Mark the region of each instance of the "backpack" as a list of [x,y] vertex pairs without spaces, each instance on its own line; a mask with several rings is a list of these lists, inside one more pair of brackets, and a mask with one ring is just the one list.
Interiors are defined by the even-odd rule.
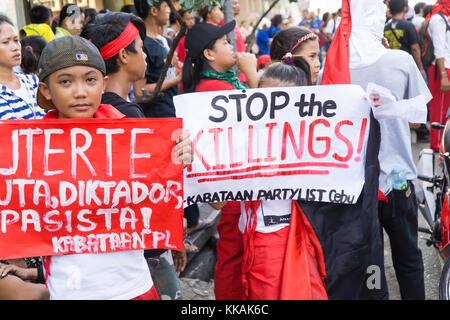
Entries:
[[[420,28],[419,33],[420,51],[421,49],[422,61],[423,65],[426,69],[432,64],[435,59],[434,51],[434,47],[432,41],[429,36],[428,32],[429,24],[431,19],[427,19]],[[447,19],[442,13],[438,13],[444,20],[446,24],[446,32],[450,31],[450,25],[447,20]]]

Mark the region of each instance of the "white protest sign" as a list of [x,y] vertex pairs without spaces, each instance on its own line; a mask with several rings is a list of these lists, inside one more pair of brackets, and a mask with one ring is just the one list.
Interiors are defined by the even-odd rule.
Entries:
[[184,128],[190,131],[193,142],[194,162],[185,172],[184,206],[199,202],[296,199],[300,200],[355,204],[364,185],[364,170],[366,147],[370,125],[370,106],[361,87],[353,85],[272,88],[209,92],[185,94],[174,98],[178,118],[183,118]]

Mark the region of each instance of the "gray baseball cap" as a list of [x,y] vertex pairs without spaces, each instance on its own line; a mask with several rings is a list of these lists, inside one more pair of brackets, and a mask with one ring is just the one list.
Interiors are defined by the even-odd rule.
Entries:
[[[97,47],[86,39],[78,36],[62,36],[64,37],[56,38],[48,43],[41,54],[38,66],[38,72],[40,81],[43,82],[48,76],[57,71],[66,68],[76,66],[88,66],[97,69],[106,75],[106,68],[105,63]],[[37,101],[40,106],[45,109],[53,109],[54,107],[52,101],[46,99],[38,90]]]

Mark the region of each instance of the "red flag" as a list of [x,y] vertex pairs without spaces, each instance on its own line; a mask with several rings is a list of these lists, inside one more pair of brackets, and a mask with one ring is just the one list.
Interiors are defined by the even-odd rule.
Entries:
[[321,85],[334,84],[351,84],[349,66],[350,60],[349,43],[352,27],[350,0],[342,0],[342,16],[341,21],[332,41],[327,54]]
[[296,201],[292,201],[290,227],[282,274],[280,299],[285,300],[327,300],[328,298],[325,286],[324,280],[326,273],[325,264],[322,249],[313,229]]

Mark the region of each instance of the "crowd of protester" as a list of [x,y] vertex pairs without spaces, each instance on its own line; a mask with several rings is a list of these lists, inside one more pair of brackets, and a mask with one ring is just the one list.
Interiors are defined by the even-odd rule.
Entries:
[[[53,55],[57,52],[78,47],[87,50],[89,57],[97,63],[93,68],[98,83],[97,94],[101,99],[102,115],[107,118],[171,118],[177,116],[173,98],[183,93],[256,88],[320,85],[329,51],[344,18],[342,9],[332,12],[302,10],[300,22],[278,13],[263,19],[257,27],[256,36],[252,39],[253,22],[245,20],[225,23],[222,7],[206,7],[196,12],[178,11],[187,28],[187,33],[180,41],[161,89],[164,94],[149,102],[143,98],[154,91],[174,40],[180,31],[180,25],[165,0],[150,6],[146,0],[135,0],[133,5],[125,5],[120,12],[97,11],[93,8],[80,8],[73,4],[66,4],[56,17],[46,5],[34,5],[29,12],[31,23],[20,28],[18,34],[8,16],[0,15],[0,100],[0,119],[48,119],[61,117],[65,107],[53,98],[57,97],[52,75],[61,72]],[[375,214],[362,221],[349,219],[345,227],[338,220],[316,226],[323,212],[317,207],[314,215],[305,214],[322,238],[330,234],[330,228],[347,228],[368,233],[361,246],[367,249],[357,257],[355,251],[347,254],[354,243],[342,240],[345,235],[336,232],[332,243],[323,244],[324,255],[340,253],[334,261],[326,260],[328,275],[319,261],[311,258],[308,271],[316,285],[312,297],[318,299],[388,299],[384,275],[381,289],[370,292],[363,289],[365,278],[357,278],[358,270],[340,270],[339,263],[353,265],[348,261],[363,257],[372,264],[383,265],[383,250],[380,230],[384,227],[390,239],[395,270],[403,299],[425,299],[422,255],[417,243],[417,205],[412,181],[416,178],[416,169],[412,159],[410,129],[415,129],[419,140],[429,141],[432,149],[439,150],[440,132],[429,129],[427,125],[414,125],[403,119],[379,120],[380,141],[374,148],[378,151],[381,170],[375,176],[386,199],[380,201]],[[398,100],[408,100],[423,94],[428,105],[429,121],[445,123],[447,110],[450,105],[450,3],[446,0],[439,0],[434,7],[421,2],[410,8],[407,0],[354,0],[356,16],[352,17],[353,28],[364,28],[363,35],[352,35],[350,42],[350,71],[353,83],[366,87],[370,81],[389,89]],[[184,251],[152,250],[112,253],[101,255],[89,254],[0,261],[0,299],[184,299],[179,276],[186,266],[188,252],[199,250],[187,240],[190,233],[209,227],[212,222],[200,219],[198,205],[184,208]],[[289,222],[266,228],[258,224],[249,236],[239,223],[248,213],[239,202],[210,203],[222,213],[218,225],[217,262],[214,275],[216,299],[279,299],[285,253],[284,249],[290,226]],[[259,217],[262,209],[290,215],[297,210],[291,200],[249,204],[254,215]],[[406,168],[408,182],[406,195],[393,192],[388,178],[393,165],[400,163]],[[86,275],[80,290],[68,290],[65,285],[64,268],[74,264],[81,266]],[[121,36],[125,30],[134,37],[119,51],[107,56],[99,56],[99,50]],[[179,147],[186,152],[178,154],[187,166],[192,159],[185,155],[192,150]],[[177,142],[181,146],[190,145],[189,135],[183,134]],[[238,17],[240,12],[239,1],[233,2],[233,16]],[[252,264],[248,264],[248,241],[252,241]],[[229,32],[234,32],[235,47],[226,39]],[[425,60],[431,46],[434,57]],[[398,207],[391,204],[401,200],[401,214]],[[103,76],[108,76],[109,80],[103,87]],[[95,111],[84,118],[94,117]],[[44,69],[43,60],[49,63]]]

